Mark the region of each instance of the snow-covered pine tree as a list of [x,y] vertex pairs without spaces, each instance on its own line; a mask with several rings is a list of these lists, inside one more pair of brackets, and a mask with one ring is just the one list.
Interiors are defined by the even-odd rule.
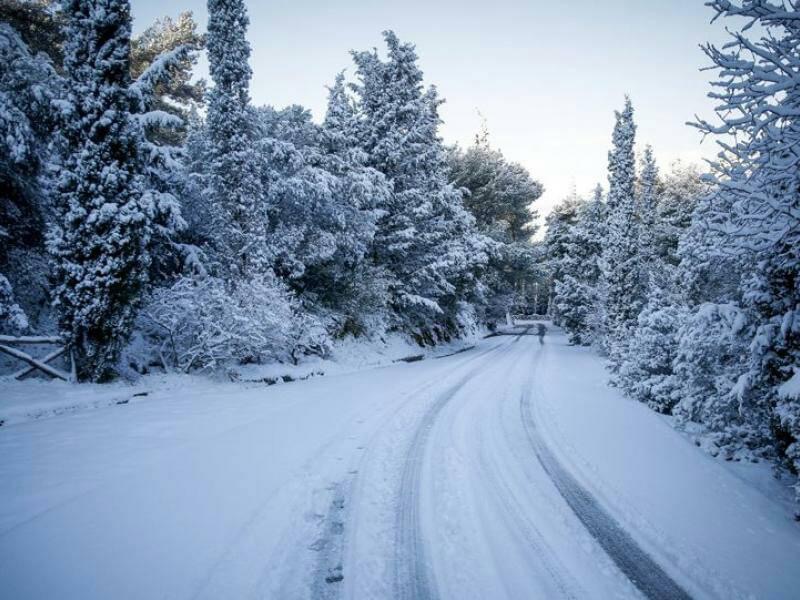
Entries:
[[450,178],[454,185],[465,190],[464,204],[475,218],[478,229],[497,243],[497,250],[493,253],[484,280],[487,290],[486,320],[492,323],[502,320],[515,303],[528,301],[521,296],[527,291],[535,291],[541,269],[535,258],[531,239],[535,231],[536,212],[532,205],[543,193],[543,188],[522,165],[508,161],[500,151],[491,147],[485,123],[472,146],[463,151],[457,147],[449,152]]
[[642,282],[648,282],[651,272],[657,269],[655,254],[656,250],[654,242],[654,235],[656,228],[657,211],[660,187],[659,172],[651,145],[646,145],[641,158],[638,186],[639,246],[640,263],[642,270]]
[[464,204],[475,217],[478,227],[485,233],[503,242],[528,242],[535,232],[535,221],[538,215],[532,205],[544,191],[542,184],[532,178],[530,174],[522,165],[507,160],[502,152],[492,147],[485,126],[473,145],[463,151],[457,148],[451,152],[449,159],[452,180],[455,185],[469,191],[464,200]]
[[563,282],[567,285],[560,290],[556,290],[556,301],[560,304],[559,313],[563,315],[563,326],[570,338],[571,343],[588,345],[597,341],[601,324],[600,299],[600,285],[603,245],[606,228],[606,207],[603,197],[603,188],[598,183],[591,200],[582,204],[568,244],[567,260],[564,267],[568,274]]
[[369,156],[369,165],[383,173],[393,186],[393,195],[384,207],[385,215],[379,222],[375,248],[377,262],[393,275],[390,291],[396,327],[420,335],[422,339],[433,341],[469,326],[470,310],[466,301],[475,298],[480,286],[476,273],[486,264],[491,243],[475,229],[474,220],[464,207],[461,192],[448,183],[445,153],[437,131],[440,123],[438,107],[441,102],[434,87],[424,89],[414,46],[400,41],[392,31],[383,33],[388,49],[388,60],[382,61],[376,51],[353,53],[359,82],[355,87],[361,113],[360,144]]
[[[131,40],[131,71],[134,78],[139,79],[145,72],[158,73],[158,79],[151,87],[149,110],[156,110],[177,116],[184,125],[188,121],[191,111],[203,102],[205,91],[205,79],[193,80],[199,50],[204,47],[204,37],[197,31],[198,25],[190,12],[183,12],[175,19],[163,16]],[[180,146],[186,136],[186,127],[150,127],[147,138],[162,145]]]
[[675,267],[680,263],[680,257],[678,253],[679,241],[692,224],[692,216],[698,200],[706,191],[707,185],[703,183],[697,165],[675,161],[663,177],[663,186],[659,195],[656,213],[654,239],[655,258],[660,264]]
[[[553,283],[552,290],[551,311],[554,322],[558,325],[562,325],[560,307],[565,306],[566,300],[558,296],[558,282],[563,282],[567,275],[573,275],[573,265],[570,254],[573,248],[573,239],[582,203],[575,192],[555,206],[546,218],[546,232],[543,244],[548,273]],[[567,291],[562,287],[561,292]]]
[[588,345],[592,342],[591,329],[592,311],[595,304],[595,298],[594,289],[570,274],[564,274],[562,279],[555,282],[553,300],[559,319],[559,323],[566,333],[571,344],[580,345]]
[[692,308],[679,330],[677,350],[673,362],[673,368],[679,387],[677,395],[678,400],[671,412],[680,424],[694,423],[702,426],[711,439],[713,453],[722,452],[729,458],[739,455],[765,455],[770,453],[771,428],[769,411],[755,411],[740,402],[735,393],[737,380],[747,365],[748,346],[747,341],[753,335],[747,316],[737,304],[720,302],[704,302]]
[[[718,125],[701,120],[696,124],[703,132],[725,136],[721,146],[725,152],[716,165],[716,184],[731,207],[725,226],[730,249],[750,256],[742,289],[744,307],[755,323],[749,340],[750,360],[747,370],[741,374],[733,391],[737,398],[740,412],[768,415],[776,448],[792,470],[800,472],[800,392],[796,383],[800,372],[800,151],[800,121],[797,108],[800,102],[800,6],[793,1],[774,4],[765,0],[712,0],[709,4],[719,17],[745,18],[743,29],[732,33],[732,40],[721,49],[708,45],[704,49],[720,76],[709,95],[720,103]],[[751,39],[748,33],[755,23],[763,33],[759,39]]]
[[276,148],[283,156],[287,155],[286,144],[291,144],[299,154],[298,159],[289,161],[273,160],[273,164],[282,166],[282,174],[270,187],[271,221],[277,224],[282,235],[276,237],[290,241],[278,254],[279,261],[293,288],[309,310],[325,319],[332,334],[383,332],[388,300],[384,273],[372,260],[374,238],[381,207],[387,203],[392,190],[383,175],[367,165],[367,155],[359,148],[357,115],[353,99],[348,95],[344,77],[340,72],[330,90],[326,115],[321,127],[312,122],[308,110],[272,111],[268,131],[284,149]]
[[609,154],[609,182],[607,232],[603,255],[602,284],[604,288],[604,332],[603,346],[609,355],[612,372],[619,370],[626,341],[635,325],[639,313],[642,307],[644,292],[640,266],[638,218],[636,212],[634,147],[636,128],[633,118],[634,113],[630,98],[626,97],[624,110],[616,113],[616,121],[613,133],[613,147]]
[[641,222],[640,245],[643,277],[649,284],[647,302],[639,317],[621,362],[617,383],[632,397],[663,413],[671,413],[675,405],[684,400],[685,380],[679,382],[676,377],[673,364],[679,353],[679,342],[688,322],[689,310],[686,304],[685,273],[677,267],[678,260],[677,253],[678,239],[691,223],[691,210],[701,190],[699,175],[695,169],[674,165],[663,181],[658,177],[652,153],[645,151],[639,185]]
[[250,47],[245,37],[249,21],[243,0],[208,0],[207,48],[210,73],[214,86],[209,93],[207,119],[209,150],[207,157],[209,176],[207,196],[214,228],[217,268],[231,283],[250,274],[266,271],[268,258],[266,233],[267,217],[263,186],[260,176],[262,155],[256,150],[253,138],[253,125],[249,107],[249,84],[252,72],[249,65]]
[[587,201],[579,198],[574,194],[557,206],[547,218],[548,228],[544,244],[547,251],[547,264],[553,282],[553,315],[558,324],[562,326],[573,344],[587,345],[596,341],[600,327],[600,284],[603,244],[606,227],[606,211],[602,187],[598,185],[594,190],[592,200]]
[[617,377],[617,383],[631,397],[647,404],[656,411],[669,414],[674,406],[680,399],[679,384],[673,371],[673,362],[678,352],[678,337],[680,329],[686,317],[686,309],[677,299],[666,293],[654,279],[650,286],[647,303],[639,316],[624,358]]
[[151,257],[148,250],[156,224],[157,211],[151,195],[147,194],[141,130],[132,113],[135,103],[130,90],[130,5],[126,0],[66,0],[63,5],[67,20],[64,66],[67,94],[60,103],[64,156],[60,169],[57,204],[59,220],[50,237],[50,247],[56,260],[54,297],[60,313],[60,324],[74,353],[80,379],[103,380],[113,375],[116,359],[129,334],[146,280]]
[[[4,6],[0,10],[0,271],[16,292],[16,303],[27,312],[32,327],[37,328],[41,319],[47,321],[49,298],[49,263],[45,247],[45,232],[52,215],[49,186],[44,177],[51,152],[49,144],[57,124],[56,114],[52,107],[53,101],[61,95],[63,82],[49,57],[43,52],[34,53],[18,31],[2,21],[8,10],[16,8],[22,12],[23,6]],[[34,30],[43,23],[30,13],[38,11],[31,10],[24,13],[32,22],[23,24],[18,20],[8,19],[17,26],[31,25]],[[37,36],[28,34],[27,39],[33,43]]]

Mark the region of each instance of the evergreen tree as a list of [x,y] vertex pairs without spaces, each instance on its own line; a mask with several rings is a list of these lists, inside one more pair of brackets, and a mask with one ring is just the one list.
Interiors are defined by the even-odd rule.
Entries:
[[259,176],[261,155],[257,152],[253,140],[253,125],[249,107],[249,84],[252,73],[248,63],[250,48],[245,36],[249,21],[243,0],[208,0],[207,47],[210,73],[215,87],[209,92],[207,122],[209,137],[208,168],[209,176],[207,197],[215,231],[215,241],[219,269],[230,280],[240,279],[250,274],[266,271],[268,258],[266,232],[267,218],[262,181]]
[[577,194],[574,193],[555,206],[546,219],[546,232],[543,243],[549,277],[553,282],[553,288],[551,292],[551,310],[553,321],[558,325],[562,324],[559,306],[564,306],[566,302],[558,297],[558,282],[563,282],[567,276],[572,274],[572,264],[570,255],[573,245],[573,239],[582,203]]
[[681,262],[678,250],[680,240],[692,224],[692,215],[699,199],[707,190],[696,165],[682,163],[677,160],[663,176],[663,186],[658,199],[653,240],[655,258],[660,264],[675,267]]
[[197,32],[197,24],[190,12],[183,12],[175,19],[167,17],[159,19],[131,40],[131,73],[134,78],[139,78],[148,71],[154,72],[153,66],[162,63],[164,68],[159,69],[158,80],[153,86],[149,110],[158,111],[179,117],[180,128],[172,127],[153,127],[148,133],[148,138],[163,145],[178,145],[185,141],[185,125],[193,108],[203,103],[205,91],[205,80],[193,80],[194,68],[197,64],[198,52],[204,45],[204,37]]
[[[48,276],[49,268],[45,245],[45,231],[52,218],[52,195],[47,177],[47,166],[50,161],[50,146],[58,118],[51,105],[63,94],[63,80],[46,54],[33,52],[21,35],[7,23],[0,22],[0,137],[0,271],[16,292],[16,301],[28,315],[30,327],[37,328],[50,302]],[[21,6],[13,4],[3,7],[7,10]],[[28,16],[35,11],[24,11]],[[17,26],[23,26],[16,21],[11,21]]]
[[594,289],[582,282],[572,275],[566,274],[562,279],[555,282],[553,300],[559,319],[560,324],[567,334],[570,343],[577,345],[590,345],[592,340],[591,331],[592,312],[595,304]]
[[639,233],[639,252],[642,271],[642,281],[647,282],[653,270],[657,268],[655,253],[656,253],[654,235],[656,228],[657,211],[659,195],[659,172],[651,145],[646,145],[641,160],[638,195]]
[[737,398],[736,390],[737,382],[747,362],[747,340],[753,330],[746,315],[738,305],[732,303],[704,302],[692,309],[679,329],[677,351],[673,361],[673,370],[679,383],[677,403],[672,410],[680,424],[699,424],[709,433],[714,446],[713,453],[723,452],[728,459],[738,455],[770,455],[770,417],[762,410],[753,410]]
[[27,316],[23,310],[18,304],[15,299],[12,286],[4,275],[0,274],[0,331],[6,334],[16,334],[25,331],[29,326],[29,322]]
[[379,216],[379,208],[389,200],[391,189],[382,174],[366,165],[367,156],[358,146],[357,130],[358,122],[352,99],[348,95],[343,78],[340,74],[330,92],[328,110],[322,126],[315,125],[309,111],[297,106],[277,111],[268,107],[259,109],[260,146],[266,154],[263,180],[269,206],[270,244],[276,270],[295,291],[307,310],[324,319],[333,334],[362,333],[370,329],[385,311],[386,297],[383,273],[370,259]]
[[[743,257],[744,275],[741,288],[743,308],[753,326],[739,330],[746,337],[750,351],[749,362],[731,393],[736,397],[740,412],[759,417],[761,432],[769,426],[776,450],[796,474],[800,469],[800,393],[795,383],[800,366],[800,155],[797,151],[800,135],[797,107],[800,100],[800,34],[796,4],[778,5],[764,1],[745,0],[738,2],[715,0],[709,3],[719,17],[745,17],[747,23],[740,32],[733,32],[731,42],[721,49],[710,45],[704,48],[719,76],[709,96],[720,102],[718,125],[701,120],[696,125],[706,133],[725,136],[724,151],[715,167],[718,192],[713,198],[731,209],[721,213],[727,250]],[[756,23],[766,32],[757,41],[747,37],[747,31]]]
[[141,154],[141,130],[132,115],[136,102],[130,91],[130,7],[126,0],[68,0],[64,5],[67,27],[64,65],[67,93],[60,105],[65,152],[58,184],[58,227],[53,230],[50,245],[57,262],[55,300],[60,312],[60,323],[77,360],[78,374],[81,379],[103,380],[111,376],[119,353],[130,332],[138,304],[146,282],[151,257],[148,251],[156,223],[158,209],[151,194],[147,194],[145,177],[146,163]]
[[457,148],[449,154],[451,181],[459,188],[465,188],[469,192],[464,199],[464,204],[474,216],[479,228],[496,239],[508,243],[529,241],[536,231],[534,222],[538,216],[532,205],[541,197],[544,189],[540,182],[534,180],[522,165],[508,161],[499,150],[492,148],[489,142],[486,130],[476,136],[476,142],[464,152]]
[[536,290],[540,269],[535,258],[531,238],[535,231],[534,222],[537,216],[532,204],[542,195],[543,187],[521,165],[507,161],[501,152],[491,147],[485,125],[473,144],[465,152],[457,148],[452,149],[449,156],[450,178],[454,185],[465,190],[464,204],[475,218],[478,229],[496,242],[484,280],[487,290],[486,319],[490,322],[500,321],[515,304],[526,303],[525,291]]
[[383,175],[367,165],[368,157],[359,147],[358,130],[358,114],[353,100],[348,94],[343,74],[341,72],[330,89],[326,115],[321,128],[322,163],[325,170],[336,177],[331,196],[330,222],[329,230],[336,241],[336,250],[326,262],[313,270],[313,277],[307,277],[306,287],[311,288],[323,304],[337,313],[338,333],[365,333],[375,329],[382,330],[388,302],[387,277],[383,269],[372,261],[375,252],[374,243],[381,207],[385,206],[391,196],[391,188]]
[[609,153],[609,180],[607,236],[603,254],[602,284],[604,288],[604,337],[603,344],[610,357],[612,371],[618,370],[624,351],[624,345],[636,323],[637,318],[642,306],[643,294],[639,248],[639,226],[636,212],[634,147],[636,127],[633,118],[633,109],[630,99],[626,98],[624,110],[616,113],[616,122],[613,134],[613,148]]
[[638,317],[637,326],[634,331],[618,376],[618,382],[621,388],[632,397],[647,404],[656,411],[669,414],[676,403],[681,399],[679,391],[680,387],[673,370],[673,363],[677,354],[679,330],[685,319],[685,309],[675,298],[671,298],[655,282],[651,284],[646,305]]
[[369,165],[383,173],[393,186],[393,194],[383,209],[385,216],[379,221],[375,247],[377,263],[386,268],[393,278],[390,288],[392,310],[396,317],[396,326],[416,333],[431,341],[462,329],[471,319],[466,301],[473,299],[480,285],[476,274],[488,261],[489,242],[475,230],[473,219],[463,206],[462,194],[447,181],[446,155],[437,132],[440,121],[437,108],[441,102],[434,86],[423,90],[422,73],[417,65],[417,56],[413,45],[400,42],[394,32],[385,32],[384,36],[388,49],[388,60],[382,62],[376,51],[354,53],[359,83],[355,87],[362,116],[360,144],[369,157]]
[[548,218],[548,232],[545,238],[550,273],[554,280],[553,295],[554,315],[567,334],[572,344],[588,345],[596,341],[599,327],[601,261],[605,228],[606,212],[602,188],[598,185],[594,191],[592,200],[586,201],[573,196],[559,205]]

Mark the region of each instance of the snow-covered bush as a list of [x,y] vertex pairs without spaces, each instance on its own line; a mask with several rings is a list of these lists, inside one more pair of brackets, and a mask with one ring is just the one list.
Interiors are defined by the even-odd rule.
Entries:
[[678,348],[678,332],[686,316],[686,308],[666,296],[661,289],[653,286],[649,294],[648,303],[638,318],[637,326],[627,347],[624,361],[618,374],[616,382],[630,396],[647,404],[656,411],[669,414],[680,398],[678,382],[673,371],[673,364]]
[[747,333],[751,330],[746,314],[737,305],[705,303],[689,316],[679,333],[677,354],[674,361],[674,371],[679,383],[678,393],[679,401],[672,410],[679,423],[693,422],[700,424],[713,434],[716,445],[731,454],[742,448],[761,453],[767,445],[770,437],[769,417],[760,407],[748,404],[738,392],[741,375],[747,371],[748,353]]
[[[782,428],[788,432],[800,432],[800,417],[796,406],[800,403],[800,368],[796,368],[792,377],[779,388],[778,395],[779,400],[776,410]],[[800,473],[800,442],[795,434],[793,441],[789,442],[784,450],[786,458],[794,468],[795,472]],[[800,479],[794,484],[796,494],[800,499]]]
[[15,334],[23,331],[28,328],[28,320],[26,314],[15,301],[12,287],[8,280],[4,275],[0,274],[0,333]]
[[220,278],[208,277],[199,280],[188,277],[179,278],[172,286],[157,289],[153,292],[140,317],[141,328],[153,345],[154,352],[165,368],[188,372],[194,370],[212,370],[232,365],[276,360],[280,361],[295,360],[302,352],[325,349],[325,336],[305,317],[298,316],[298,306],[282,283],[271,274],[228,285]]

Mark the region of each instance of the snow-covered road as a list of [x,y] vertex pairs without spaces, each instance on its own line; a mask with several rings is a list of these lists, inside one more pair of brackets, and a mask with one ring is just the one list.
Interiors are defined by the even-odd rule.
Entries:
[[509,335],[486,339],[471,351],[449,357],[272,387],[211,383],[204,391],[153,393],[144,401],[0,427],[0,598],[118,599],[127,598],[455,598],[774,598],[800,598],[800,529],[782,500],[787,495],[765,476],[763,465],[726,465],[705,455],[659,416],[606,387],[602,362],[588,350],[567,346],[563,336],[552,332],[543,345],[531,335]]

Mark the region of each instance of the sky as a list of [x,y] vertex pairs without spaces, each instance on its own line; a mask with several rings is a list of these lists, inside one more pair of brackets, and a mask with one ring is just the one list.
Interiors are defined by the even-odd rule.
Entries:
[[[706,98],[712,73],[699,70],[708,63],[698,45],[707,41],[718,43],[725,40],[722,23],[711,24],[712,12],[699,0],[604,0],[393,0],[273,0],[249,3],[253,103],[279,107],[298,103],[312,110],[316,120],[323,118],[328,86],[340,70],[354,74],[348,51],[382,47],[381,31],[392,28],[402,40],[415,43],[427,84],[435,84],[444,99],[441,134],[446,143],[470,144],[484,116],[492,144],[510,159],[523,164],[546,188],[536,205],[542,216],[574,190],[585,195],[599,182],[607,186],[607,158],[616,109],[621,109],[625,94],[631,95],[636,113],[639,147],[650,143],[663,169],[676,159],[698,162],[717,153],[713,140],[701,141],[700,133],[684,124],[698,114],[711,117],[714,104]],[[192,0],[168,3],[153,0],[132,0],[135,33],[159,17],[191,10],[204,31],[207,15],[205,0]]]

